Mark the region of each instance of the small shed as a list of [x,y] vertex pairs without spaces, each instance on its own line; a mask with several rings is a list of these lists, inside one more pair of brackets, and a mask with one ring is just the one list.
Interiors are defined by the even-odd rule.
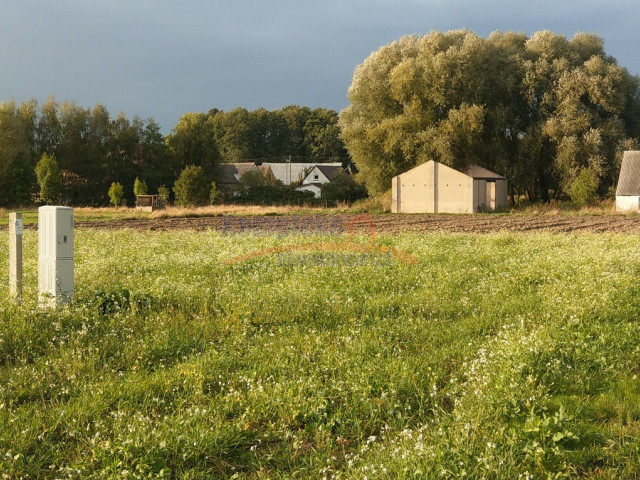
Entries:
[[640,151],[624,151],[616,193],[616,211],[621,212],[636,212],[640,210]]
[[157,195],[136,195],[136,210],[139,210],[147,212],[152,212],[159,209],[164,209],[165,207],[164,201]]
[[508,201],[507,181],[505,177],[474,164],[464,172],[459,171],[435,161],[429,161],[392,178],[392,199],[391,212],[396,213],[472,213],[482,211],[489,211],[507,207]]

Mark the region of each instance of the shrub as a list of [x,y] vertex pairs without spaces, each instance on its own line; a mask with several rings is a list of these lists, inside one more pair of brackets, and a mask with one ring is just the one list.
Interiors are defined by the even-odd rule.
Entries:
[[124,190],[122,185],[118,182],[113,182],[110,187],[108,193],[111,203],[116,207],[121,205],[124,197]]
[[597,191],[598,185],[598,178],[594,170],[590,168],[584,168],[572,182],[568,190],[569,195],[571,199],[577,207],[581,207],[594,204],[598,199],[598,195]]
[[359,199],[365,198],[367,194],[366,188],[362,185],[355,182],[351,176],[343,172],[339,172],[330,183],[326,184],[322,187],[322,199],[329,202],[341,202],[339,201],[353,202]]
[[188,165],[181,173],[178,179],[175,183],[173,189],[175,196],[175,203],[180,206],[192,206],[203,205],[207,203],[208,198],[210,191],[210,186],[204,174],[204,170],[200,166]]

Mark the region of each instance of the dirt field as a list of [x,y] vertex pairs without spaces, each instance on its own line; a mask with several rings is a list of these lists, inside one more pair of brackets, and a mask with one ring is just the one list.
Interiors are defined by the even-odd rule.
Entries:
[[94,221],[76,222],[76,228],[116,229],[129,228],[137,230],[201,230],[212,229],[229,231],[272,230],[283,231],[287,230],[344,231],[350,230],[364,232],[372,230],[376,233],[393,233],[405,231],[418,231],[431,232],[435,231],[454,232],[483,233],[503,231],[516,232],[538,232],[543,231],[581,233],[585,232],[640,233],[640,216],[615,214],[608,215],[532,214],[488,215],[479,214],[475,215],[378,215],[356,214],[316,215],[251,216],[232,217],[226,216],[147,219],[124,219],[109,221]]

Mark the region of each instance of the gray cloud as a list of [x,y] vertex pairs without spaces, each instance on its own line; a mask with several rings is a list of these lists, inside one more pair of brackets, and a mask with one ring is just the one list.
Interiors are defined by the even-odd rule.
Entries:
[[571,37],[577,31],[595,32],[604,38],[606,51],[635,74],[640,73],[640,59],[635,51],[640,35],[634,24],[639,10],[634,1],[567,1],[535,0],[527,2],[452,0],[346,0],[242,0],[190,0],[180,3],[167,0],[113,0],[40,2],[33,0],[5,3],[0,21],[0,100],[35,98],[41,102],[54,93],[58,100],[73,100],[88,107],[100,101],[114,114],[122,110],[128,115],[153,116],[169,132],[182,113],[213,108],[230,109],[236,107],[275,109],[293,103],[314,107],[321,106],[338,110],[347,105],[346,94],[354,68],[377,48],[406,34],[423,34],[433,30],[468,28],[483,36],[496,29],[523,31],[529,34],[545,28]]

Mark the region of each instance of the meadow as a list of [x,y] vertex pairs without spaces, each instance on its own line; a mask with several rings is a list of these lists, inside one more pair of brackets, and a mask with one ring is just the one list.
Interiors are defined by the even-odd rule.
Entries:
[[[413,254],[420,262],[373,265],[281,265],[274,255],[233,263],[238,256],[284,244],[347,241],[344,237],[226,235],[215,231],[193,232],[77,229],[76,234],[76,297],[73,304],[55,311],[37,308],[37,233],[25,230],[25,295],[21,305],[8,300],[6,280],[0,286],[0,479],[104,478],[255,479],[472,478],[525,479],[577,477],[599,479],[637,478],[640,471],[640,255],[635,234],[422,234],[378,235],[375,243]],[[7,248],[0,248],[0,264],[7,265]],[[0,232],[1,245],[7,245],[7,231]]]

